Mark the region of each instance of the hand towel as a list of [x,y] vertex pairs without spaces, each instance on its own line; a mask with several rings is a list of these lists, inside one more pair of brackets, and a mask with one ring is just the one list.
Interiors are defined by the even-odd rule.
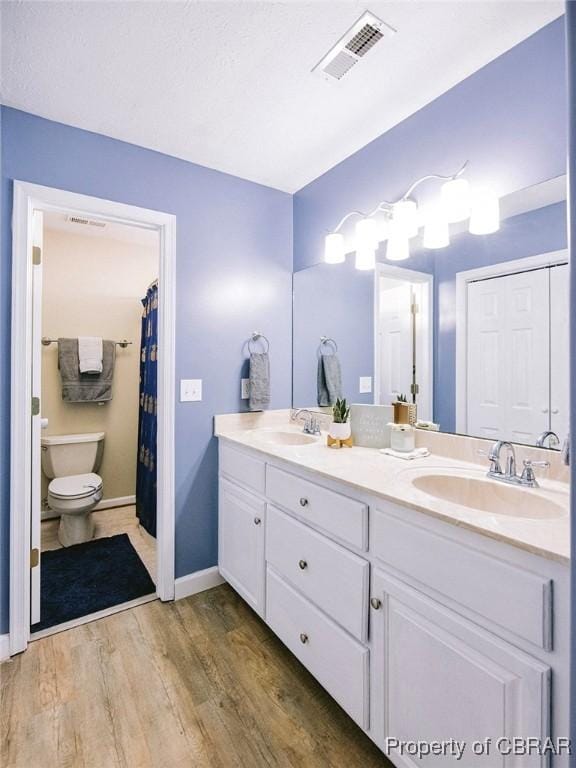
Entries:
[[342,394],[341,369],[339,359],[336,354],[331,354],[325,355],[321,354],[318,361],[317,382],[317,397],[319,406],[330,406],[334,405],[337,399],[341,398]]
[[408,452],[403,452],[397,451],[391,448],[385,448],[380,450],[380,453],[404,460],[412,460],[425,457],[430,455],[430,451],[426,448],[422,447]]
[[249,381],[250,392],[249,401],[249,407],[251,411],[259,411],[264,410],[269,406],[270,400],[270,383],[269,356],[267,352],[264,353],[251,353],[250,358]]
[[70,338],[58,338],[58,363],[62,385],[62,400],[69,403],[92,402],[102,403],[112,399],[112,386],[115,362],[116,346],[114,341],[104,340],[103,345],[102,374],[91,374],[79,373],[78,339]]
[[103,369],[102,366],[103,351],[102,338],[98,337],[83,337],[78,337],[79,369],[80,373],[101,374]]

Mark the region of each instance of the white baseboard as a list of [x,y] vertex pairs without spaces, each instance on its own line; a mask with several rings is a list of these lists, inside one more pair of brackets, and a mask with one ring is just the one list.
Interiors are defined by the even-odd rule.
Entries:
[[224,578],[220,575],[217,565],[176,579],[175,582],[175,601],[218,586],[224,582]]
[[136,504],[136,499],[135,495],[131,495],[133,496],[128,496],[106,499],[99,502],[94,509],[94,511],[110,508],[132,505]]
[[7,660],[10,656],[10,651],[9,634],[0,635],[0,662]]

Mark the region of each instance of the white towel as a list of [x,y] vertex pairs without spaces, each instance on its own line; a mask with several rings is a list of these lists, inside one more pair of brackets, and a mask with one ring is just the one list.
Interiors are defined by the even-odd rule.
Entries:
[[402,452],[389,448],[380,449],[380,453],[404,460],[412,460],[425,457],[431,454],[427,448],[419,448],[412,451],[406,452]]
[[103,347],[102,338],[98,337],[78,337],[78,345],[79,367],[80,373],[101,374],[103,370]]

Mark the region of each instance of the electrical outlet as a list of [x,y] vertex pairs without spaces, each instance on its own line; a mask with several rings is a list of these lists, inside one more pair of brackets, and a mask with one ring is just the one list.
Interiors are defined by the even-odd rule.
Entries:
[[368,393],[372,393],[372,377],[368,376],[363,377],[359,377],[359,394]]
[[250,380],[247,378],[241,378],[241,399],[245,400],[250,398]]
[[182,379],[180,382],[180,402],[202,401],[202,379],[187,379],[189,380]]

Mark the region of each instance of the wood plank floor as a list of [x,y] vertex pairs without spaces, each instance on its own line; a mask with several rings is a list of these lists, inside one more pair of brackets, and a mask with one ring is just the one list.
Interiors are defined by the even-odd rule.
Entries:
[[[95,526],[94,538],[103,538],[126,532],[131,542],[147,569],[153,581],[156,582],[156,541],[139,523],[136,513],[135,504],[125,506],[99,510],[92,513]],[[45,551],[62,548],[57,535],[60,521],[58,517],[42,521],[41,526],[41,550]]]
[[154,602],[33,642],[25,653],[0,666],[0,765],[4,768],[248,768],[391,768],[391,764],[239,597],[226,585],[174,603]]

